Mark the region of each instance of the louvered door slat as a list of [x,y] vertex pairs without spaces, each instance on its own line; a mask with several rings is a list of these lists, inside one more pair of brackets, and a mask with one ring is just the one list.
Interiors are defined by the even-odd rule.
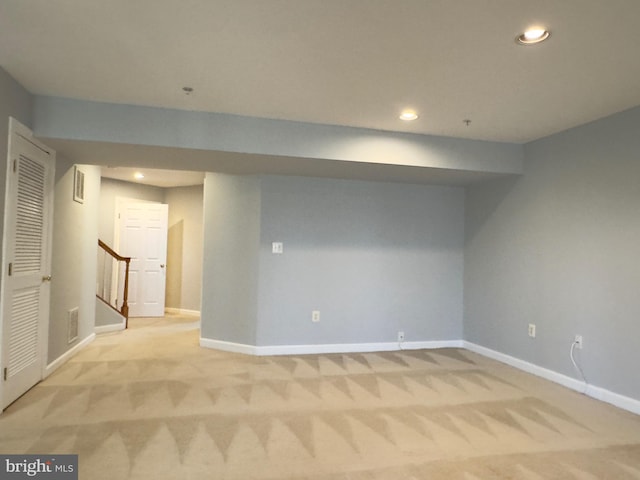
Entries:
[[12,299],[12,320],[9,339],[9,353],[8,376],[13,376],[32,364],[38,359],[38,330],[39,302],[40,296],[39,289],[32,288],[27,290],[15,292]]
[[41,270],[42,263],[43,214],[45,206],[44,189],[46,172],[43,165],[20,154],[18,166],[17,205],[16,232],[16,246],[13,270],[16,274],[34,273]]

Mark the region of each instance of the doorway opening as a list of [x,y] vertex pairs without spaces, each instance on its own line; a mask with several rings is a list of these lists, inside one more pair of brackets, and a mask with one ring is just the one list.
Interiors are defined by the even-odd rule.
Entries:
[[[102,167],[100,193],[99,238],[107,244],[111,243],[119,254],[132,257],[131,266],[129,304],[130,317],[160,317],[166,313],[193,316],[200,316],[203,239],[202,221],[204,173],[125,167]],[[97,321],[98,331],[105,331],[104,326]]]

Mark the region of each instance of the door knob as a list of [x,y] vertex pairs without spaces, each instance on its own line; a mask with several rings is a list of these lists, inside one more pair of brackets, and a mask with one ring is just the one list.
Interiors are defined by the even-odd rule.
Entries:
[[165,264],[160,264],[160,268],[165,268]]
[[48,276],[43,276],[42,279],[43,282],[50,282],[52,280],[52,276],[50,275],[46,275]]

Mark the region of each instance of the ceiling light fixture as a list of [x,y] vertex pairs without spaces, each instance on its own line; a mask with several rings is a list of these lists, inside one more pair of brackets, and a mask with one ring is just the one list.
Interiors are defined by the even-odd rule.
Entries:
[[416,112],[412,110],[405,110],[400,114],[399,118],[404,121],[411,121],[415,120],[419,117],[418,116]]
[[193,91],[193,88],[188,86],[184,86],[182,89],[185,93],[186,95],[190,95]]
[[536,26],[528,29],[523,33],[516,38],[516,42],[521,45],[531,45],[539,43],[545,40],[550,37],[550,32],[542,27]]
[[134,178],[138,180],[144,179],[145,178],[144,174],[140,173],[141,172],[137,172],[134,174]]

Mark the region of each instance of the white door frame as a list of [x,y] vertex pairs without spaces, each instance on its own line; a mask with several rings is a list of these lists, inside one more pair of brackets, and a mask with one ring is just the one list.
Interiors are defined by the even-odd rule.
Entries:
[[[45,249],[44,270],[51,273],[53,218],[53,210],[54,204],[53,200],[55,169],[55,151],[37,140],[30,129],[12,117],[9,117],[8,142],[6,161],[5,198],[3,218],[2,257],[0,264],[2,277],[8,271],[7,245],[7,233],[8,222],[7,207],[10,203],[10,186],[12,171],[12,162],[11,155],[15,148],[14,134],[16,134],[52,156],[53,166],[46,187],[46,197],[44,202],[48,204],[47,213],[47,227],[46,231],[47,241]],[[39,319],[38,332],[38,351],[41,371],[40,380],[44,379],[46,375],[48,348],[50,296],[50,283],[43,283],[43,301],[47,313],[44,317]],[[0,287],[0,312],[0,359],[3,358],[4,332],[4,307],[6,299],[6,281],[3,281]],[[0,376],[0,414],[5,407],[4,402],[4,380]]]

